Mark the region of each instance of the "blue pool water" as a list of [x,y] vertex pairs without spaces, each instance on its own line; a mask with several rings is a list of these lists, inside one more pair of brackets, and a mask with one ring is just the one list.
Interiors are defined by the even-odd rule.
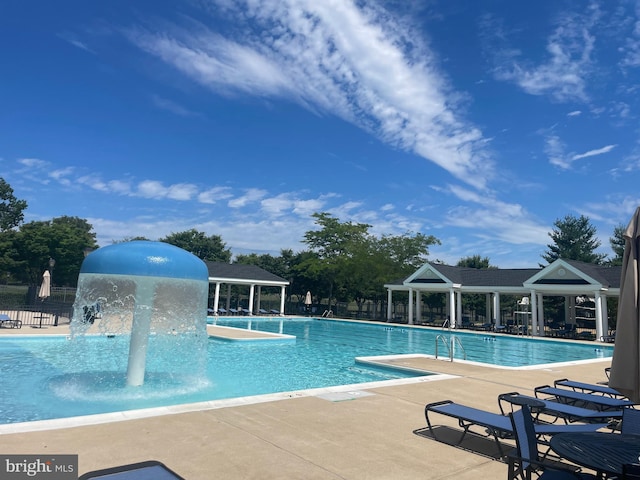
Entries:
[[[369,367],[355,362],[355,357],[416,353],[434,354],[435,336],[447,332],[387,325],[312,319],[219,319],[216,324],[246,328],[251,324],[251,329],[293,335],[296,339],[277,341],[230,341],[210,339],[207,347],[206,376],[190,376],[182,358],[173,358],[170,365],[149,363],[144,386],[128,387],[125,380],[128,337],[86,337],[80,341],[48,336],[0,338],[0,356],[5,366],[0,381],[0,423],[11,423],[197,402],[271,393],[411,377],[417,374],[399,370]],[[613,347],[602,345],[585,345],[568,342],[539,341],[521,338],[455,332],[464,346],[468,360],[507,366],[518,366],[607,357],[612,355]],[[149,344],[174,340],[152,337]],[[463,358],[459,351],[455,358]]]

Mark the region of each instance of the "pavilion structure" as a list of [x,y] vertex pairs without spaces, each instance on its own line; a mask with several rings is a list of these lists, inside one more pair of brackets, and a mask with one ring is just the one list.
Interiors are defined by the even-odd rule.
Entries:
[[421,319],[422,295],[426,293],[446,293],[446,307],[450,328],[462,327],[462,294],[486,294],[486,317],[498,330],[502,324],[500,302],[500,295],[514,295],[520,297],[513,315],[521,317],[522,324],[527,324],[527,333],[536,336],[545,336],[545,324],[543,304],[545,296],[564,297],[566,323],[575,324],[578,318],[595,320],[596,340],[601,340],[608,335],[608,317],[607,296],[619,297],[621,267],[596,265],[570,260],[559,259],[544,268],[524,269],[478,269],[446,265],[428,262],[403,281],[386,285],[388,298],[387,307],[387,321],[393,321],[393,292],[408,292],[408,324],[414,324],[416,319]]
[[229,311],[231,307],[231,285],[249,286],[249,296],[248,305],[249,315],[252,315],[261,310],[261,293],[262,287],[279,287],[280,291],[280,302],[279,315],[284,315],[286,294],[286,288],[289,284],[288,281],[257,266],[253,265],[224,263],[206,261],[209,275],[209,281],[210,285],[214,285],[214,299],[212,308],[214,315],[218,315],[220,308],[220,291],[222,285],[226,285],[227,289],[225,310]]

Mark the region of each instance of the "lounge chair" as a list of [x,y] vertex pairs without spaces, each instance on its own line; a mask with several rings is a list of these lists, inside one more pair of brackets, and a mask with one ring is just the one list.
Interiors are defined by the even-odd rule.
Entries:
[[98,480],[102,479],[115,480],[186,480],[160,462],[156,461],[147,461],[138,463],[119,466],[88,472],[79,477],[79,480]]
[[227,315],[227,313],[228,313],[226,309],[222,308],[218,308],[217,313],[219,315]]
[[233,308],[229,308],[228,312],[234,315],[237,315],[239,312],[239,310]]
[[[575,406],[553,400],[547,400],[521,394],[517,392],[509,392],[498,395],[498,403],[502,414],[505,415],[514,411],[515,406],[529,403],[532,412],[536,414],[536,420],[541,415],[554,417],[554,422],[559,418],[563,419],[565,423],[582,422],[588,423],[593,422],[599,423],[613,419],[618,419],[622,418],[622,410],[613,410],[605,412]],[[510,409],[507,411],[506,404],[510,404]],[[541,403],[538,407],[537,403]]]
[[244,308],[240,308],[239,311],[241,313],[247,315],[252,315],[252,312],[249,310]]
[[270,313],[277,315],[281,314],[280,313],[280,311],[278,310],[272,309],[271,308]]
[[552,463],[545,461],[544,456],[540,456],[538,449],[538,441],[535,429],[535,425],[529,409],[525,404],[521,409],[510,413],[509,416],[516,442],[516,449],[517,455],[508,455],[508,480],[520,479],[525,480],[531,479],[534,472],[538,474],[538,480],[555,480],[596,479],[596,476],[580,472],[570,466],[562,467],[556,462]]
[[0,328],[2,328],[6,326],[12,328],[21,328],[22,326],[22,321],[20,320],[11,319],[7,314],[0,314]]
[[621,433],[625,434],[629,434],[640,435],[640,411],[632,408],[627,407],[623,409],[622,418],[621,429]]
[[261,308],[258,311],[259,314],[262,315],[268,315],[266,314],[270,313],[265,310]]
[[535,397],[540,399],[540,395],[546,395],[548,400],[553,398],[558,402],[592,409],[602,411],[620,410],[625,407],[635,405],[635,403],[629,400],[621,398],[614,398],[598,394],[594,394],[579,392],[563,388],[557,388],[546,385],[534,388]]
[[[485,429],[487,434],[494,437],[500,456],[505,457],[499,438],[512,438],[513,430],[509,417],[456,403],[450,400],[439,401],[425,405],[425,416],[429,430],[434,439],[437,439],[429,417],[430,412],[437,413],[457,419],[459,426],[464,430],[458,442],[460,444],[473,425]],[[537,437],[548,436],[564,432],[591,432],[596,431],[607,426],[607,424],[577,424],[565,425],[535,424],[535,430]]]
[[554,387],[566,387],[576,391],[580,391],[586,393],[591,393],[600,394],[612,397],[624,397],[624,395],[618,391],[610,387],[599,384],[593,384],[569,380],[570,379],[560,379],[554,381]]

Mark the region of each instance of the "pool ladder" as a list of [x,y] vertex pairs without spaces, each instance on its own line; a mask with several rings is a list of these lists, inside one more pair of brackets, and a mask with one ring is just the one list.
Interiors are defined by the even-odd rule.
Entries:
[[439,347],[439,343],[442,342],[442,343],[448,351],[449,355],[449,359],[452,363],[454,359],[454,349],[457,344],[462,351],[464,360],[466,360],[466,351],[463,346],[459,337],[451,336],[448,343],[445,335],[437,335],[435,339],[435,358],[438,358]]

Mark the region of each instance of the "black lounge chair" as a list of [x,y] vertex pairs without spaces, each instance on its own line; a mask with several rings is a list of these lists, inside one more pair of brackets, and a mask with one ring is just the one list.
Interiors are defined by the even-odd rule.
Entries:
[[[581,422],[594,422],[599,423],[613,419],[618,419],[622,418],[622,410],[614,410],[603,412],[596,410],[584,408],[558,402],[554,400],[547,400],[521,394],[517,392],[510,392],[498,395],[498,403],[502,414],[506,415],[513,412],[516,407],[527,403],[537,420],[540,415],[554,417],[554,422],[559,418],[563,419],[566,423]],[[506,404],[510,404],[510,411],[506,409]]]
[[228,312],[234,315],[235,315],[239,313],[239,310],[233,308],[229,308]]
[[567,465],[563,468],[556,462],[545,461],[545,455],[541,456],[538,449],[538,441],[535,430],[535,425],[530,411],[527,406],[523,404],[522,408],[509,414],[516,441],[516,455],[509,454],[508,459],[508,480],[531,480],[533,472],[538,475],[538,480],[555,480],[596,479],[596,476],[577,471],[577,467],[572,467]]
[[610,387],[599,384],[593,384],[569,380],[570,379],[560,379],[554,381],[554,387],[565,387],[575,391],[580,391],[586,393],[600,394],[612,397],[625,397],[622,393]]
[[[513,438],[513,428],[509,417],[499,414],[455,403],[450,399],[425,405],[425,416],[429,430],[434,439],[437,439],[429,417],[429,412],[437,413],[457,419],[459,426],[464,430],[457,444],[461,443],[472,426],[484,428],[487,434],[494,437],[500,456],[505,457],[499,438]],[[593,432],[608,426],[604,424],[572,424],[568,425],[540,424],[535,424],[535,432],[538,437],[549,436],[559,433],[568,432]]]
[[88,472],[79,477],[79,480],[99,480],[103,479],[107,480],[186,480],[160,462],[156,461],[146,461],[138,463],[118,466],[105,469]]
[[554,399],[558,402],[592,409],[602,411],[621,410],[622,408],[635,405],[635,403],[629,400],[621,398],[614,398],[598,394],[579,392],[564,388],[558,388],[547,385],[534,388],[535,397],[540,399],[540,395],[546,395],[548,399]]
[[271,308],[270,313],[278,315],[280,314],[280,311],[278,310],[272,309]]
[[258,311],[259,314],[262,315],[266,315],[270,312],[268,312],[264,309],[260,308]]

